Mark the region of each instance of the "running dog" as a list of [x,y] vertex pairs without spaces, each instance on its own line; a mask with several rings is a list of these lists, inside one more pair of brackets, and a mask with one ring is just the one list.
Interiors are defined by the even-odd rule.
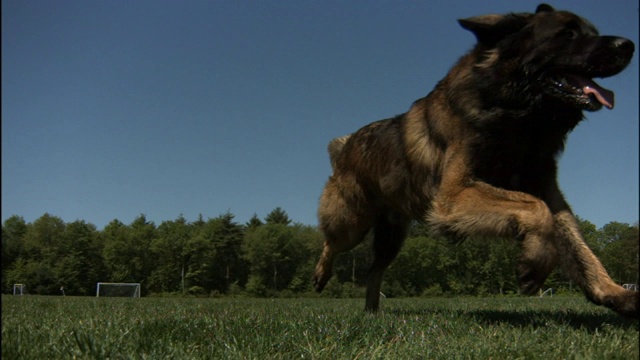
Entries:
[[592,24],[577,15],[541,3],[534,12],[478,16],[458,21],[461,26],[475,35],[477,43],[471,51],[462,57],[427,96],[416,101],[406,113],[367,125],[352,134],[335,139],[328,145],[333,171],[321,196],[319,207],[319,226],[325,237],[324,248],[314,274],[314,289],[321,292],[332,275],[332,266],[337,254],[351,250],[372,230],[374,257],[367,283],[365,310],[376,311],[379,306],[379,294],[384,272],[397,255],[412,220],[424,221],[435,231],[458,238],[475,237],[510,237],[518,240],[522,249],[516,270],[522,294],[535,294],[557,264],[579,286],[590,301],[610,308],[623,316],[637,318],[640,293],[626,290],[614,282],[583,239],[576,220],[557,184],[557,157],[562,152],[568,133],[583,120],[583,112],[614,107],[614,94],[592,80],[617,75],[630,63],[635,46],[629,39],[611,36],[601,36]]

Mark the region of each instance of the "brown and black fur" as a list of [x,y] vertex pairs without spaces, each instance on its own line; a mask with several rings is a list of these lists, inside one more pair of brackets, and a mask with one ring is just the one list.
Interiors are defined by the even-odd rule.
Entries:
[[580,286],[588,299],[629,317],[638,317],[639,293],[626,290],[614,282],[584,241],[575,218],[557,184],[557,156],[562,152],[567,135],[583,118],[583,111],[595,111],[613,103],[583,92],[584,83],[598,86],[587,78],[614,76],[627,66],[634,51],[634,44],[625,38],[600,36],[590,23],[570,12],[558,11],[542,3],[534,13],[480,16],[459,21],[462,27],[474,33],[478,44],[454,66],[429,95],[416,101],[406,113],[370,124],[352,134],[335,139],[328,145],[333,171],[324,189],[319,203],[319,226],[325,237],[324,249],[315,270],[314,284],[317,291],[322,291],[330,277],[336,255],[352,249],[372,230],[374,257],[367,284],[366,310],[377,311],[379,304],[379,293],[384,272],[400,250],[410,222],[415,219],[427,222],[433,230],[458,238],[473,236],[510,237],[520,240],[522,251],[516,268],[522,294],[535,294],[557,264]]

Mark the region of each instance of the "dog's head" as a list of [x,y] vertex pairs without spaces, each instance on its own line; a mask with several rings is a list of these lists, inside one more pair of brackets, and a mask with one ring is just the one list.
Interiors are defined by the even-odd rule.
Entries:
[[518,84],[508,84],[512,93],[515,87],[519,91],[528,92],[529,99],[533,102],[551,102],[556,106],[567,106],[581,110],[596,111],[603,107],[612,108],[614,104],[613,92],[598,85],[593,79],[612,76],[619,73],[630,63],[634,50],[634,44],[628,39],[610,36],[599,36],[597,29],[586,20],[572,13],[565,11],[556,11],[550,5],[540,4],[534,14],[527,13],[500,15],[488,15],[459,20],[462,27],[473,32],[478,39],[476,66],[486,76],[491,77],[494,81],[498,78],[517,79]]

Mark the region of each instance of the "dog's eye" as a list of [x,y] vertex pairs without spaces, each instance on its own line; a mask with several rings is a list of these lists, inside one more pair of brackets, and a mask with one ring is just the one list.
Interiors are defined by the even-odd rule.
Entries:
[[564,38],[566,39],[573,40],[577,39],[578,35],[578,33],[576,30],[570,29],[564,29],[559,35]]

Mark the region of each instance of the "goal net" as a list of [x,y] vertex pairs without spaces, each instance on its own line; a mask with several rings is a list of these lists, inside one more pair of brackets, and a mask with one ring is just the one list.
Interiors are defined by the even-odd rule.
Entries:
[[13,295],[24,295],[26,292],[26,285],[22,284],[14,284],[13,289]]
[[140,283],[120,283],[98,282],[97,285],[96,297],[133,297],[140,298]]

